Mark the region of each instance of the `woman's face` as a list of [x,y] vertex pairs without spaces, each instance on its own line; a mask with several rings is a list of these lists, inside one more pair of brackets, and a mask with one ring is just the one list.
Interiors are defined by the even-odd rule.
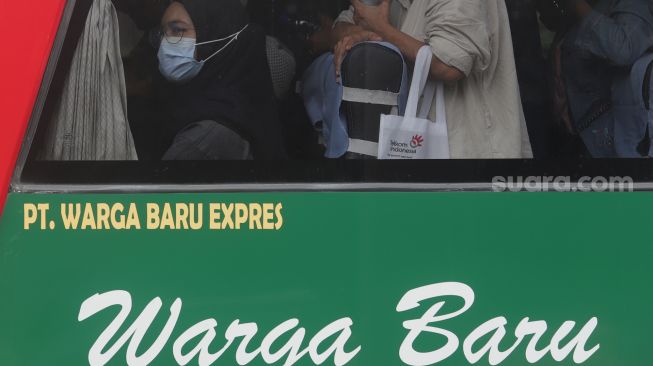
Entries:
[[181,3],[175,1],[167,8],[162,18],[161,26],[163,31],[167,37],[173,37],[195,38],[197,37],[192,20],[189,14]]

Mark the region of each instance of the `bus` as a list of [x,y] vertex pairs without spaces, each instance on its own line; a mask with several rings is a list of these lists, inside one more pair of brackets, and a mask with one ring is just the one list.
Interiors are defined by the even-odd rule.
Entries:
[[0,362],[3,366],[52,365],[409,365],[650,365],[646,341],[653,323],[652,247],[646,238],[653,174],[649,129],[653,58],[653,11],[647,1],[465,0],[346,0],[51,0],[37,3],[2,1],[7,33],[4,38],[0,149]]

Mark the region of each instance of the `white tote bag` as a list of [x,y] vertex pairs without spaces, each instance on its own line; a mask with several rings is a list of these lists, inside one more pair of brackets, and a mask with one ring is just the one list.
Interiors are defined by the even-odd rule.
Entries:
[[[378,159],[449,159],[450,157],[444,97],[444,88],[441,82],[437,83],[428,81],[433,54],[429,46],[423,46],[418,53],[406,108],[405,116],[381,115],[380,133],[378,148]],[[436,101],[436,122],[427,119],[431,108],[434,94]],[[423,99],[418,116],[417,112],[419,100]]]

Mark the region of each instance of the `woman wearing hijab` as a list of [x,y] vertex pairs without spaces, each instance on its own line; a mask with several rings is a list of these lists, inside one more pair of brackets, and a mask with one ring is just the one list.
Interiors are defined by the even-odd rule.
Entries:
[[240,0],[181,0],[170,3],[163,16],[158,56],[160,72],[172,88],[167,105],[170,119],[164,129],[172,144],[163,157],[164,160],[224,160],[259,159],[281,159],[285,157],[265,47],[265,35],[256,27],[248,24],[248,18]]

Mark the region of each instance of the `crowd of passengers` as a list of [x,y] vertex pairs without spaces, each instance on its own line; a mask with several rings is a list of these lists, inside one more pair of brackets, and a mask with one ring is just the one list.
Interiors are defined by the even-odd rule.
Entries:
[[311,158],[322,154],[297,95],[281,98],[273,83],[266,48],[266,36],[275,35],[294,58],[297,80],[319,54],[333,53],[334,79],[338,79],[343,60],[352,47],[362,42],[383,41],[394,46],[410,66],[422,46],[429,45],[433,55],[429,79],[444,82],[450,154],[455,159],[590,157],[645,157],[650,155],[649,118],[640,106],[643,95],[632,90],[637,81],[646,93],[650,67],[635,73],[637,64],[651,65],[653,48],[653,0],[385,0],[374,6],[363,0],[338,1],[190,0],[113,0],[114,5],[144,31],[140,44],[124,59],[130,100],[130,120],[140,159],[217,160]]

